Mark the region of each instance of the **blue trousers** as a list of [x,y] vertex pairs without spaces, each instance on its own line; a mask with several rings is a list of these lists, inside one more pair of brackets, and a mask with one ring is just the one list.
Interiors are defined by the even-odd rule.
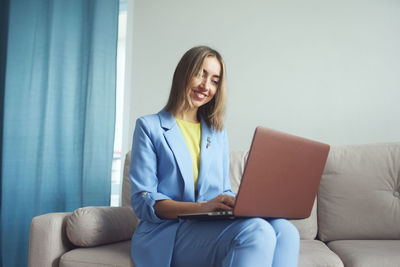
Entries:
[[266,220],[258,218],[250,218],[252,219],[205,221],[187,220],[181,221],[177,231],[172,262],[173,267],[199,266],[232,267],[262,267],[270,266],[277,267],[298,267],[299,243],[299,234],[296,228],[288,221],[284,219],[280,219]]

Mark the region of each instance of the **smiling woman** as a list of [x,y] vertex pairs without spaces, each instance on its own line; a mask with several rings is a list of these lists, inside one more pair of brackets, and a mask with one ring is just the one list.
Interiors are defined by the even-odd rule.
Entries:
[[[235,195],[231,190],[229,179],[229,154],[227,134],[223,126],[226,93],[225,82],[225,66],[221,55],[215,50],[205,46],[198,46],[187,51],[180,60],[174,74],[169,99],[165,108],[158,113],[141,117],[137,120],[133,137],[129,176],[131,181],[131,203],[137,217],[141,220],[132,239],[132,258],[136,267],[147,266],[261,266],[297,266],[299,247],[299,236],[296,228],[289,222],[283,219],[269,220],[254,218],[237,220],[207,221],[176,220],[180,214],[231,210],[235,202]],[[202,257],[198,257],[201,249]]]

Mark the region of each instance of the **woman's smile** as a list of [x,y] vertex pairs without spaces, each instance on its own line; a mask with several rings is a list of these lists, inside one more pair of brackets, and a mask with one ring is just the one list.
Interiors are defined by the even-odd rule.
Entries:
[[204,92],[202,92],[194,89],[191,91],[195,94],[191,94],[194,95],[198,100],[202,100],[206,98],[207,98],[208,95]]

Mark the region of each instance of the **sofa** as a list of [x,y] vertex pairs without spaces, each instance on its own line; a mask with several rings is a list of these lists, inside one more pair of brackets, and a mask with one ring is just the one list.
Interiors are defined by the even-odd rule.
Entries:
[[[310,217],[305,219],[292,221],[299,231],[301,237],[299,267],[400,267],[400,143],[336,146],[331,148],[316,199]],[[128,170],[130,156],[128,152],[125,161],[122,195],[122,207],[84,207],[72,212],[46,214],[33,218],[30,231],[29,260],[29,267],[43,267],[118,266],[123,267],[134,266],[130,258],[130,239],[139,221],[130,207],[130,200]],[[247,156],[247,151],[231,151],[230,177],[233,191],[237,191]]]

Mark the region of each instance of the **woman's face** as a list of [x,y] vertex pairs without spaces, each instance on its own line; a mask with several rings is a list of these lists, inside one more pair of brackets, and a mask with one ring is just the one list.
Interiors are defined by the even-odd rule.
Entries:
[[192,103],[196,109],[212,100],[218,88],[221,74],[221,66],[219,60],[215,57],[209,56],[204,59],[200,72],[197,75],[193,77],[189,85],[190,89],[189,93]]

